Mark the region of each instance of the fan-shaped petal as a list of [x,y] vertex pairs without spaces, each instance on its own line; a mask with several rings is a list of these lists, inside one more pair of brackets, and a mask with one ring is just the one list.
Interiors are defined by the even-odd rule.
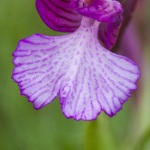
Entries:
[[[66,117],[71,118],[78,120],[90,120],[94,119],[103,111],[110,116],[115,115],[122,107],[122,106],[127,100],[130,96],[131,92],[136,89],[136,82],[139,77],[139,70],[135,63],[123,56],[120,56],[116,54],[112,53],[101,46],[98,40],[91,35],[95,33],[94,27],[93,30],[86,30],[79,38],[79,40],[83,38],[85,42],[81,41],[77,44],[78,46],[74,47],[74,57],[73,61],[76,66],[72,67],[65,77],[66,77],[60,88],[60,99],[62,107],[62,110]],[[78,47],[80,47],[80,52],[78,48]]]
[[139,71],[137,66],[130,60],[123,56],[112,53],[101,46],[98,39],[97,39],[99,23],[86,18],[82,22],[80,28],[75,32],[67,35],[51,37],[36,34],[20,41],[16,50],[14,53],[14,61],[15,68],[13,72],[13,78],[18,84],[22,94],[28,97],[29,101],[33,103],[35,108],[38,109],[49,103],[58,95],[60,99],[62,110],[65,116],[69,118],[73,118],[77,120],[90,120],[94,119],[103,111],[110,116],[112,116],[118,112],[122,108],[122,104],[129,98],[132,90],[136,89],[136,82],[139,76]]

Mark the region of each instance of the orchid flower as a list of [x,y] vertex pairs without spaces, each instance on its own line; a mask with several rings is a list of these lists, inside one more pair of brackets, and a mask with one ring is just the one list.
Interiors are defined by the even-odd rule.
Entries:
[[[119,28],[122,18],[122,14],[123,10],[121,4],[115,0],[36,0],[36,6],[40,16],[47,26],[54,30],[62,32],[70,32],[70,33],[58,36],[47,36],[39,34],[35,34],[22,40],[20,40],[16,49],[13,54],[14,58],[13,62],[15,66],[12,77],[14,81],[18,83],[22,95],[25,95],[28,99],[28,101],[33,103],[35,109],[39,109],[50,103],[58,96],[60,101],[62,112],[68,118],[72,118],[76,120],[91,120],[96,119],[99,114],[103,111],[109,116],[113,116],[119,111],[130,96],[132,91],[137,89],[136,82],[140,74],[137,65],[129,59],[123,56],[111,52],[109,48],[115,43],[117,35],[112,36],[115,31]],[[107,23],[106,29],[107,29],[106,35],[100,28],[102,23]],[[117,24],[113,23],[115,19],[118,19]]]

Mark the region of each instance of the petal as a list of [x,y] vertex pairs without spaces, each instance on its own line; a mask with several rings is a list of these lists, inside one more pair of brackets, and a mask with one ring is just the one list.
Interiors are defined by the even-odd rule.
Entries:
[[54,30],[62,32],[72,32],[76,30],[80,25],[81,19],[81,15],[80,15],[75,11],[71,8],[70,7],[71,0],[36,0],[36,6],[38,11],[41,18],[48,27]]
[[123,56],[118,55],[110,52],[101,46],[99,42],[93,35],[94,30],[86,30],[84,33],[82,30],[82,35],[78,35],[78,42],[74,40],[77,45],[73,48],[74,54],[72,64],[70,64],[70,68],[65,77],[60,89],[60,94],[59,94],[62,107],[62,111],[67,118],[73,118],[77,120],[91,120],[96,119],[98,115],[103,111],[110,116],[112,116],[118,112],[122,107],[122,106],[127,100],[130,97],[131,91],[136,89],[136,82],[139,77],[139,70],[135,63]]
[[102,47],[97,38],[99,23],[97,22],[91,25],[87,20],[83,20],[79,29],[75,32],[67,35],[51,37],[41,35],[37,34],[20,41],[16,50],[14,53],[14,61],[15,68],[13,72],[13,78],[18,84],[22,94],[28,97],[29,101],[33,103],[35,108],[38,109],[49,103],[58,95],[61,103],[62,111],[66,117],[78,120],[89,120],[96,119],[97,115],[103,111],[110,116],[112,116],[118,112],[122,108],[122,104],[129,98],[132,90],[136,89],[136,82],[139,76],[139,71],[137,66],[131,61],[125,57],[114,54]]
[[[104,44],[107,49],[111,49],[115,44],[117,40],[117,45],[119,42],[119,41],[121,38],[118,39],[118,35],[120,38],[121,36],[122,35],[125,28],[130,20],[132,16],[132,13],[134,9],[135,5],[137,1],[138,0],[134,0],[126,1],[126,2],[123,0],[119,0],[120,3],[122,3],[123,10],[124,10],[123,14],[118,14],[114,15],[110,20],[111,21],[107,22],[101,23],[99,30],[99,35],[101,40]],[[121,32],[118,31],[122,30],[121,31]],[[121,30],[120,28],[121,26]],[[123,18],[122,16],[123,15]]]
[[[69,65],[69,61],[71,56],[73,55],[69,54],[68,45],[68,40],[69,36],[62,36],[56,37],[58,36],[52,37],[45,36],[38,34],[36,34],[24,39],[20,41],[16,50],[13,54],[14,58],[13,62],[15,66],[12,78],[13,78],[15,82],[17,82],[20,88],[21,92],[22,95],[26,95],[28,97],[29,101],[33,103],[35,108],[38,109],[44,106],[52,101],[57,95],[58,94],[61,83],[63,81],[63,77]],[[63,44],[66,43],[65,45]]]
[[121,25],[123,20],[122,15],[118,14],[114,15],[109,21],[110,22],[104,22],[100,24],[99,31],[99,35],[101,40],[104,44],[106,48],[110,50],[115,44],[117,40]]
[[83,7],[84,8],[78,8],[77,10],[80,14],[97,20],[101,22],[109,22],[109,21],[112,17],[114,15],[118,14],[122,14],[123,10],[121,5],[118,1],[114,0],[94,0],[94,1],[91,5]]

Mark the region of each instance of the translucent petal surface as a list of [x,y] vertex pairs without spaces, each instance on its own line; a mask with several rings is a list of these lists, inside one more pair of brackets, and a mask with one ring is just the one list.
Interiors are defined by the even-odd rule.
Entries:
[[96,119],[97,115],[103,111],[111,117],[115,114],[122,108],[122,104],[129,98],[132,90],[136,89],[136,82],[139,76],[139,71],[136,65],[128,59],[110,52],[102,47],[97,38],[99,23],[89,24],[86,19],[79,29],[75,32],[68,35],[51,37],[41,35],[37,34],[20,41],[16,50],[14,53],[14,60],[15,68],[13,72],[13,78],[18,84],[22,94],[28,97],[29,101],[33,103],[35,108],[38,109],[49,103],[58,95],[60,99],[62,110],[64,114],[67,118],[73,118],[77,120],[89,120]]
[[80,25],[81,20],[81,16],[74,10],[71,7],[70,9],[70,4],[71,0],[36,0],[36,6],[38,11],[41,18],[47,26],[54,30],[62,32],[72,32],[76,30]]

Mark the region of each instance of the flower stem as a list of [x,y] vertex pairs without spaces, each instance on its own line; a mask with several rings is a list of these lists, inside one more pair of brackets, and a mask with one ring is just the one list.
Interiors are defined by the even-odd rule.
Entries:
[[148,130],[144,132],[144,133],[135,146],[134,150],[140,150],[144,149],[144,147],[148,142],[150,139],[150,127]]
[[100,126],[100,122],[97,120],[99,119],[92,121],[88,123],[87,124],[86,129],[85,146],[85,150],[97,150],[104,149],[103,138],[102,140],[101,134],[101,130],[100,132],[101,127]]

